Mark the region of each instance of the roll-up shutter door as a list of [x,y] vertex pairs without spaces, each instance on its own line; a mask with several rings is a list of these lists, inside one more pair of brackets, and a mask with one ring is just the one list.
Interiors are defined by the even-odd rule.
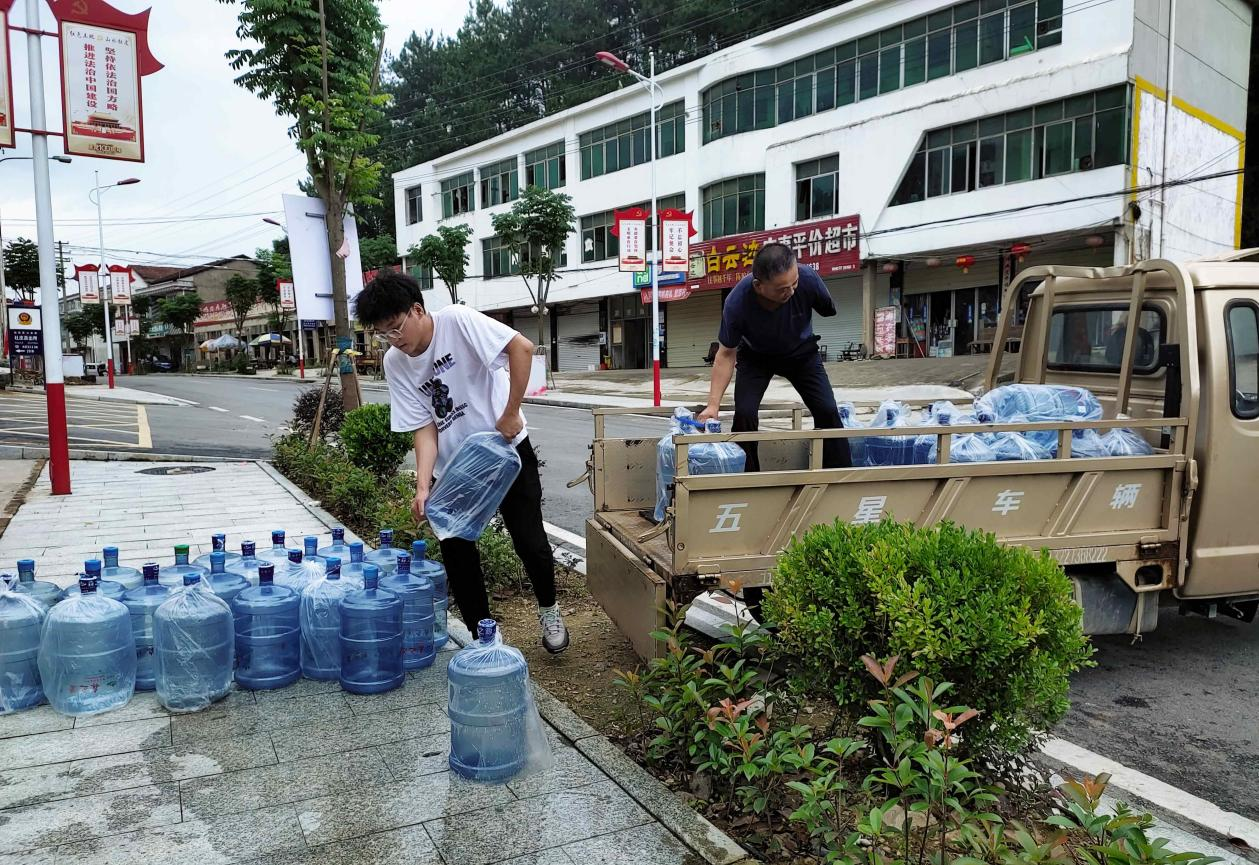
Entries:
[[672,368],[703,366],[711,343],[717,340],[722,308],[722,291],[711,290],[697,293],[683,301],[673,301],[663,305],[666,315],[665,337],[667,345],[668,366]]
[[581,304],[560,313],[557,320],[558,371],[584,371],[598,368],[600,353],[598,304]]
[[837,315],[830,317],[822,317],[815,312],[813,318],[813,330],[820,338],[818,344],[820,350],[824,345],[827,350],[827,358],[830,362],[839,358],[840,352],[847,348],[850,342],[859,348],[862,340],[862,277],[850,277],[834,278],[825,280],[837,310]]

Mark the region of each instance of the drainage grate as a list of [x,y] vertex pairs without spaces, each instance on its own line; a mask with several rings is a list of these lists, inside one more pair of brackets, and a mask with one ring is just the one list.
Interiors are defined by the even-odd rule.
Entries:
[[192,465],[186,466],[175,466],[148,468],[136,471],[140,474],[165,476],[193,474],[211,472],[216,469],[210,466]]

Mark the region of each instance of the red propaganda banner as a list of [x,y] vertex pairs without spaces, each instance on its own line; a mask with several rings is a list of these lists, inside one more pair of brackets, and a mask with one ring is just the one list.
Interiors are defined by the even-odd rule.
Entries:
[[81,304],[93,304],[100,303],[99,265],[90,264],[82,266],[75,265],[75,278],[78,283],[80,300]]
[[782,243],[793,248],[800,262],[814,267],[821,276],[857,272],[861,266],[859,236],[859,216],[852,215],[777,229],[731,236],[693,245],[690,252],[690,286],[692,290],[704,290],[732,287],[750,272],[756,253],[767,243]]
[[277,280],[277,286],[280,298],[280,309],[287,311],[292,311],[296,309],[296,297],[293,282],[288,280]]
[[139,162],[144,161],[143,118],[141,76],[158,71],[163,67],[152,55],[147,42],[148,10],[134,15],[121,12],[102,0],[48,0],[60,27],[63,126],[66,153]]
[[[658,287],[659,302],[664,303],[685,300],[692,295],[692,288],[688,286],[671,286],[667,287]],[[640,289],[641,302],[646,306],[650,306],[652,300],[650,288]]]
[[689,239],[697,233],[692,224],[693,214],[682,210],[664,209],[659,214],[662,237],[662,258],[660,267],[661,273],[670,272],[687,273],[689,269]]
[[648,211],[642,208],[636,207],[621,211],[614,211],[614,224],[611,232],[619,241],[618,263],[620,272],[643,272],[647,267],[647,223]]
[[131,290],[130,285],[134,278],[130,267],[122,265],[108,265],[109,275],[111,302],[117,305],[129,305],[131,301]]
[[8,16],[13,0],[0,0],[0,148],[13,147],[15,142],[14,127],[13,94],[10,53],[9,48],[9,25]]
[[201,304],[200,311],[200,316],[194,323],[194,327],[233,321],[233,314],[230,302],[226,300],[206,301]]

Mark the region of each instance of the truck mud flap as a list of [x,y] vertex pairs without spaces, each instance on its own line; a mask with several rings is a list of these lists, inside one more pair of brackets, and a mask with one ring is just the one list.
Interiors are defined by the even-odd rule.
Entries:
[[666,583],[628,549],[591,519],[586,524],[586,572],[588,589],[609,617],[631,642],[637,654],[644,659],[658,657],[662,647],[650,634],[663,625],[666,596]]

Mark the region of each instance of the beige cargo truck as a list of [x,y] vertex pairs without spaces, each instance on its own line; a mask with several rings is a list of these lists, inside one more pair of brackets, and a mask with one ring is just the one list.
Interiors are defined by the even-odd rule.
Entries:
[[[650,519],[655,503],[656,440],[607,437],[608,419],[623,414],[668,414],[670,409],[596,409],[588,474],[595,508],[586,525],[587,575],[591,592],[643,657],[657,651],[651,636],[667,599],[684,604],[706,589],[769,586],[776,557],[792,539],[818,523],[894,518],[928,526],[945,520],[992,532],[1004,543],[1049,551],[1072,579],[1087,633],[1144,633],[1155,628],[1161,599],[1177,599],[1183,611],[1253,620],[1259,600],[1259,264],[1244,262],[1245,251],[1225,259],[1184,263],[1154,260],[1121,268],[1035,267],[1022,271],[1007,291],[984,386],[997,387],[1006,335],[1015,327],[1020,291],[1032,287],[1013,381],[1087,386],[1105,407],[1101,421],[914,427],[913,433],[937,435],[937,462],[930,465],[821,469],[822,439],[870,435],[868,430],[804,430],[802,409],[790,410],[791,429],[674,437],[676,474],[671,507],[660,525]],[[1030,461],[950,463],[951,435],[972,432],[1056,430],[1057,457]],[[687,450],[696,443],[758,441],[762,471],[754,474],[689,475]],[[1153,455],[1072,458],[1072,430],[1135,429],[1154,449]]]

